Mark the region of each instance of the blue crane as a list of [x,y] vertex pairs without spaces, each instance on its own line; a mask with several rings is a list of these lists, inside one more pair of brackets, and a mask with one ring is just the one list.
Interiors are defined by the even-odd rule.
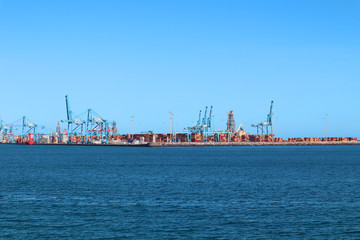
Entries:
[[200,110],[199,115],[199,117],[197,122],[197,126],[200,126],[201,124],[201,116],[202,110]]
[[[195,126],[189,127],[188,126],[187,131],[189,134],[194,133],[200,133],[201,131],[202,120],[201,116],[202,110],[199,111],[199,116],[197,122]],[[189,139],[189,136],[188,137]]]
[[207,126],[211,132],[212,124],[212,114],[213,106],[211,106],[210,109],[209,117],[207,119]]
[[[211,132],[212,122],[212,112],[213,106],[210,107],[210,113],[209,117],[207,114],[208,108],[206,105],[203,118],[201,118],[201,114],[202,112],[200,109],[199,116],[199,117],[196,125],[192,127],[189,127],[188,126],[187,131],[189,134],[194,133],[198,133],[202,134],[202,137],[203,141],[207,141],[207,136],[209,136]],[[188,138],[189,140],[189,135]]]
[[[69,99],[67,95],[65,97],[66,103],[67,119],[61,122],[67,122],[68,126],[68,132],[70,140],[70,143],[72,143],[72,136],[81,136],[81,142],[84,143],[90,143],[88,144],[94,143],[94,138],[100,138],[100,143],[107,143],[109,137],[110,131],[109,122],[103,118],[97,113],[93,110],[89,108],[87,111],[79,115],[74,114],[70,108]],[[81,120],[85,118],[87,120]]]
[[206,124],[207,118],[207,114],[208,106],[206,106],[203,119],[202,120],[202,125],[205,126]]
[[97,113],[93,110],[92,109],[88,109],[87,119],[86,124],[86,133],[88,137],[87,140],[91,139],[89,143],[93,143],[93,137],[95,136],[100,137],[100,143],[106,143],[108,142],[109,134],[110,131],[108,121],[104,119]]
[[258,135],[261,130],[261,134],[264,135],[264,133],[269,134],[269,127],[271,127],[271,133],[273,136],[273,126],[272,122],[273,110],[273,105],[274,101],[271,101],[270,111],[268,115],[267,114],[267,118],[266,122],[262,122],[257,124],[252,124],[251,127],[256,127],[257,129],[257,133]]
[[15,121],[10,124],[6,124],[4,125],[1,121],[0,128],[0,135],[1,133],[3,139],[5,138],[9,140],[7,141],[14,142],[15,140],[14,136],[14,131],[15,131],[21,128],[21,133],[20,135],[25,138],[27,134],[33,134],[34,136],[34,140],[37,142],[40,136],[37,133],[38,125],[34,123],[25,116],[23,116],[23,117]]
[[[210,107],[210,112],[208,118],[206,114],[205,113],[204,119],[205,119],[204,123],[202,127],[203,127],[203,140],[206,141],[208,140],[207,136],[211,135],[212,119],[212,112],[213,106]],[[207,111],[207,106],[206,108],[206,113]]]
[[66,106],[67,118],[66,120],[62,120],[61,122],[67,122],[68,126],[68,129],[69,143],[72,143],[72,137],[75,136],[81,136],[83,135],[84,127],[85,122],[84,121],[80,119],[80,117],[73,113],[70,107],[68,96],[66,94],[65,98],[66,102]]
[[[267,126],[271,126],[271,133],[273,136],[273,127],[272,120],[273,112],[272,108],[273,110],[273,105],[274,101],[271,101],[270,111],[268,115],[267,116],[267,122],[269,125]],[[268,133],[268,130],[267,131]]]
[[38,126],[38,125],[31,122],[27,117],[23,116],[22,119],[22,135],[30,134],[34,134],[34,135],[36,134],[36,130]]

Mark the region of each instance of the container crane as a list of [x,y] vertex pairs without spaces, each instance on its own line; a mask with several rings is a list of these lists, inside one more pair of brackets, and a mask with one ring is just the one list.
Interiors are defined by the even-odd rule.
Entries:
[[202,110],[200,110],[199,115],[199,117],[197,122],[197,126],[200,126],[201,124],[201,116]]
[[66,104],[67,119],[60,122],[67,122],[68,126],[68,130],[69,142],[72,143],[72,137],[80,135],[81,136],[83,135],[84,127],[85,122],[79,118],[76,114],[74,114],[70,108],[69,100],[67,95],[65,96]]
[[187,130],[187,131],[189,134],[194,133],[198,133],[202,134],[203,140],[207,140],[207,136],[210,134],[212,125],[212,120],[213,122],[212,116],[212,112],[213,106],[210,107],[209,117],[207,114],[208,108],[206,105],[203,118],[201,118],[201,114],[202,112],[200,109],[199,116],[199,117],[196,125],[192,127],[188,127]]
[[32,123],[29,119],[24,116],[23,115],[22,122],[22,135],[30,134],[34,134],[34,135],[36,134],[36,130],[38,126],[37,124]]
[[[195,126],[189,127],[188,126],[187,131],[189,134],[194,133],[200,133],[201,131],[202,120],[204,120],[201,117],[202,110],[199,111],[199,116],[197,122]],[[186,129],[185,130],[186,132]]]
[[203,140],[206,141],[207,141],[208,138],[207,137],[211,134],[212,120],[212,113],[213,105],[212,107],[211,105],[210,110],[208,118],[206,115],[207,111],[207,106],[206,108],[205,117],[204,115],[205,123],[203,126]]
[[257,135],[259,135],[259,131],[260,125],[258,124],[252,124],[251,127],[253,127],[257,129]]
[[90,143],[93,143],[93,137],[100,137],[100,142],[102,143],[106,143],[108,142],[109,132],[109,128],[107,120],[103,119],[100,115],[93,110],[92,109],[88,109],[87,119],[86,124],[86,133],[89,138],[90,136]]
[[256,127],[257,129],[257,133],[258,135],[260,130],[261,131],[261,135],[264,135],[264,133],[269,134],[269,127],[271,127],[271,135],[273,135],[273,126],[272,122],[273,110],[273,105],[274,101],[271,101],[270,110],[269,115],[268,113],[266,122],[262,122],[257,124],[252,124],[251,127]]
[[204,116],[202,120],[202,125],[205,126],[206,125],[207,115],[208,106],[206,106]]
[[273,105],[274,101],[271,101],[270,111],[268,115],[267,116],[267,120],[268,126],[266,127],[271,126],[271,133],[273,136],[273,127],[272,120],[273,112],[272,108],[273,110]]
[[34,123],[25,116],[23,116],[23,117],[17,120],[10,124],[3,125],[3,123],[1,123],[0,129],[0,133],[2,136],[3,140],[7,139],[8,142],[12,142],[16,141],[14,131],[21,129],[21,133],[20,136],[23,137],[27,137],[26,135],[30,134],[33,135],[35,141],[37,142],[39,139],[39,134],[37,133],[38,125]]
[[211,131],[212,125],[212,116],[213,118],[212,114],[213,106],[212,107],[211,105],[210,110],[209,116],[207,120],[207,125],[210,131]]

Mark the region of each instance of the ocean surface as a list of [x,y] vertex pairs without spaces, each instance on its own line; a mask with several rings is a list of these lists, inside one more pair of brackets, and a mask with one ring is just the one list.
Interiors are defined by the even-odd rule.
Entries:
[[38,146],[0,145],[0,239],[360,239],[360,146],[233,147],[165,148]]

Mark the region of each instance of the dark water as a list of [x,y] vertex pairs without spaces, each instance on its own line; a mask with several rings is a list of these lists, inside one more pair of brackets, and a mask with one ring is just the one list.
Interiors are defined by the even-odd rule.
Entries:
[[360,146],[279,147],[157,148],[84,147],[38,146],[16,146],[0,145],[0,239],[179,239],[360,239]]

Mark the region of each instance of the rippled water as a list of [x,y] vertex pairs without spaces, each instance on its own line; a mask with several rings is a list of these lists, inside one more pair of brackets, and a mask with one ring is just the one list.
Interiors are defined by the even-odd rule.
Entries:
[[208,239],[360,239],[360,146],[254,147],[156,148],[94,147],[0,145],[0,238],[25,239]]

